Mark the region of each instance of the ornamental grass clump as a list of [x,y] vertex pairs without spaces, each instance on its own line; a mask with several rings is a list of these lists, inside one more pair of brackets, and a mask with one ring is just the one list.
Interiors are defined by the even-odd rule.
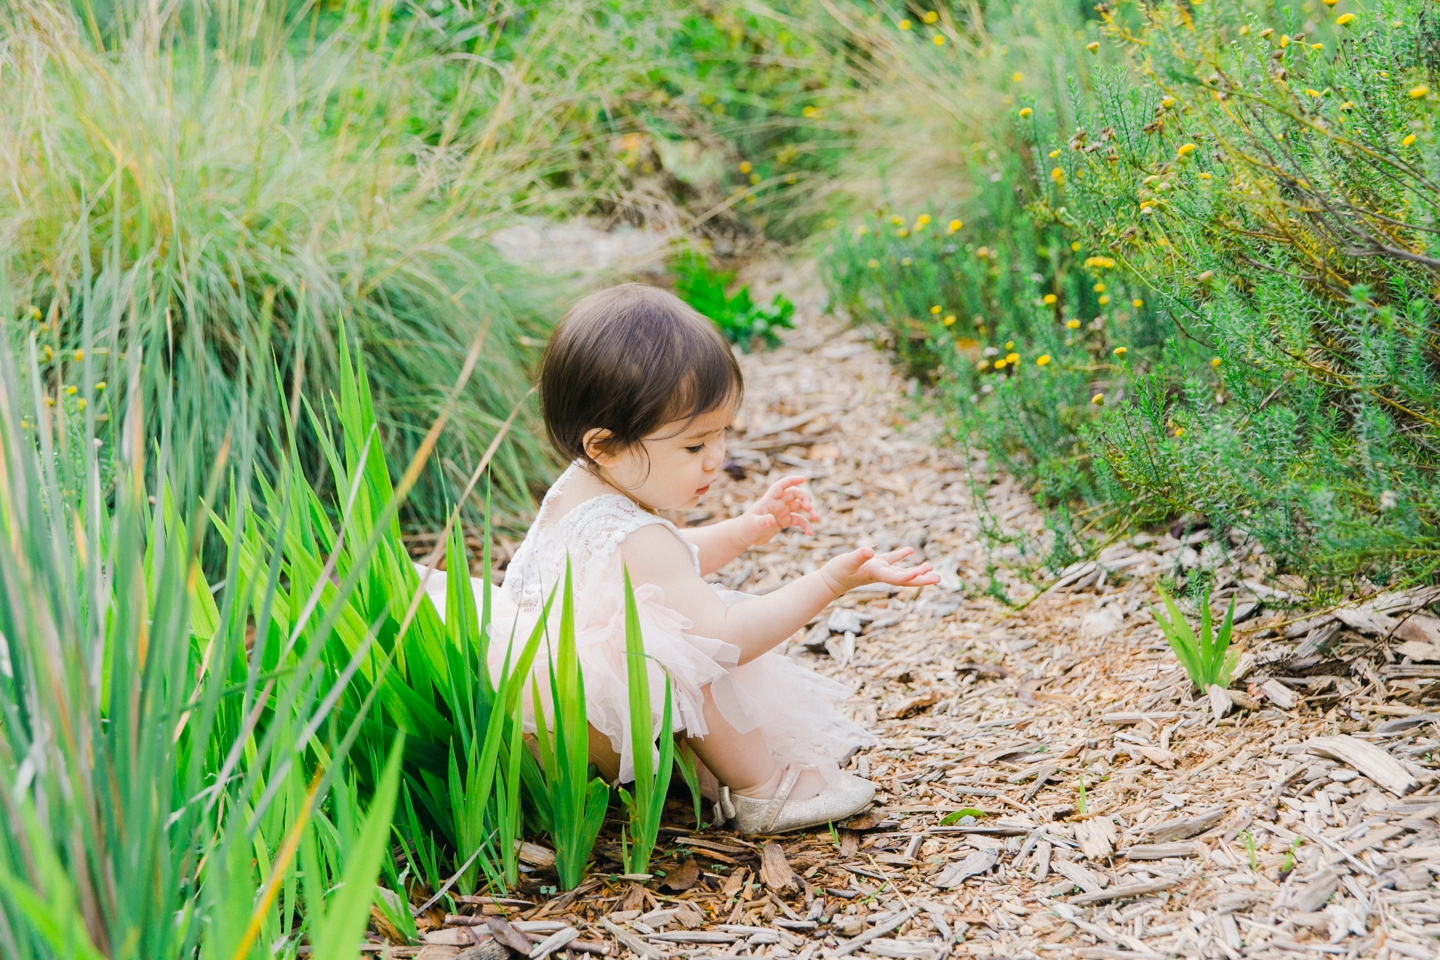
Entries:
[[[336,705],[376,636],[361,624],[361,643],[347,655],[307,639],[329,634],[357,583],[321,578],[292,586],[293,606],[279,594],[283,540],[296,531],[217,544],[214,531],[250,527],[255,428],[242,390],[216,459],[203,458],[196,409],[206,390],[192,378],[194,339],[147,337],[166,328],[141,271],[118,291],[97,279],[84,289],[84,321],[70,391],[49,380],[37,335],[20,331],[20,356],[0,337],[0,705],[0,891],[0,953],[9,958],[178,958],[294,957],[308,940],[314,957],[352,957],[365,931],[381,860],[386,854],[405,741],[392,736],[361,761],[352,748],[373,698],[360,698],[348,717]],[[257,374],[242,350],[236,375],[244,383]],[[0,311],[16,310],[0,280]],[[153,443],[145,440],[151,418],[162,426]],[[115,349],[123,325],[133,349]]]

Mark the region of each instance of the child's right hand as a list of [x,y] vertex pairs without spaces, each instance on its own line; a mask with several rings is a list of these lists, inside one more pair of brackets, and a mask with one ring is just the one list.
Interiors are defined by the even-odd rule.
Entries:
[[937,584],[940,578],[928,562],[909,568],[900,568],[893,564],[915,552],[912,547],[905,547],[877,555],[873,548],[865,547],[833,558],[822,567],[820,572],[837,596],[867,583],[881,582],[897,586],[919,586]]

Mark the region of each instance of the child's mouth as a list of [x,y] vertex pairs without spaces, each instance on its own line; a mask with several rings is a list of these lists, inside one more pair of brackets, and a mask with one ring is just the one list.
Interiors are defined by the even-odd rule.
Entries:
[[707,484],[696,491],[696,496],[703,496],[709,491],[711,484]]

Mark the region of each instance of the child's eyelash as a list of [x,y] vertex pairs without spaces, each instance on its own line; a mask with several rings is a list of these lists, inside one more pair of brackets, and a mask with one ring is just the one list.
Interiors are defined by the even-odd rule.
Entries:
[[698,444],[700,445],[687,446],[686,449],[688,452],[695,453],[701,452],[704,448],[704,444]]

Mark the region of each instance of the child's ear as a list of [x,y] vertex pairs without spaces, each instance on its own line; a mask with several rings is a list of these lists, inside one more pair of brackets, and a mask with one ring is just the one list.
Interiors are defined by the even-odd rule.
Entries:
[[609,466],[613,458],[609,450],[609,445],[613,435],[611,431],[601,428],[593,428],[585,433],[582,440],[584,452],[591,461],[603,467]]

